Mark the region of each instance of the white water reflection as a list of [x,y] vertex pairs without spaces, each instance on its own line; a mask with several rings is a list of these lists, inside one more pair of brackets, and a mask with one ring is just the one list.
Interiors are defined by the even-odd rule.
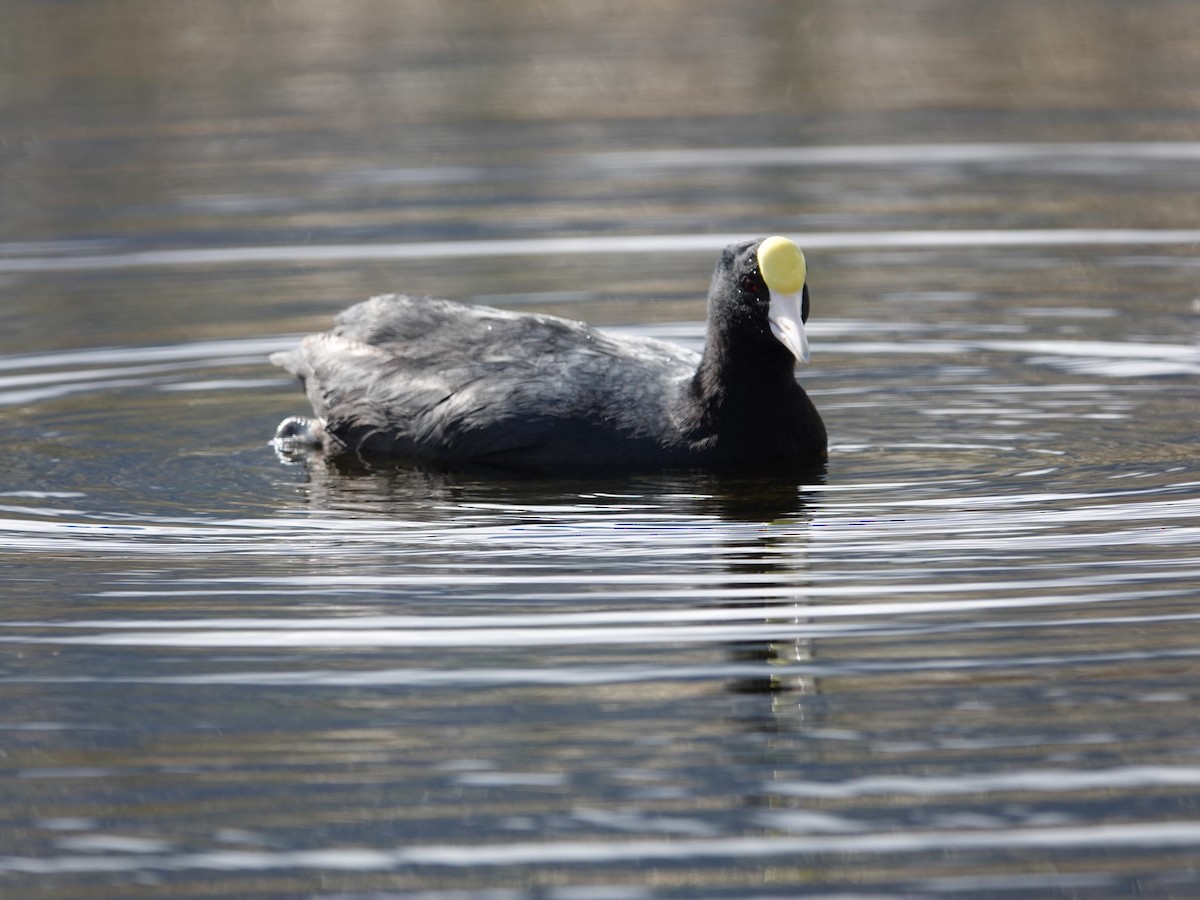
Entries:
[[[360,872],[387,871],[410,866],[465,868],[541,864],[579,865],[710,860],[737,860],[792,856],[807,857],[828,853],[916,854],[949,850],[1089,849],[1188,847],[1200,846],[1200,819],[1157,824],[1120,824],[1062,827],[1027,827],[1007,829],[968,829],[848,834],[840,829],[833,835],[696,838],[674,837],[670,840],[584,841],[499,843],[470,847],[431,844],[393,849],[348,847],[291,851],[252,850],[215,850],[201,853],[137,852],[138,840],[126,841],[119,835],[96,835],[94,848],[103,847],[111,851],[105,855],[61,856],[42,859],[11,857],[0,859],[0,872],[32,874],[202,870],[237,872],[310,868]],[[79,844],[74,838],[63,840],[70,850]],[[128,848],[124,855],[116,851],[121,845]],[[160,842],[146,842],[157,848]]]
[[784,147],[698,148],[655,151],[620,151],[584,156],[588,165],[619,171],[641,168],[804,167],[881,166],[892,168],[909,166],[990,164],[1053,172],[1062,164],[1075,165],[1074,171],[1084,175],[1100,174],[1091,169],[1078,170],[1079,161],[1101,161],[1119,163],[1136,171],[1147,171],[1157,161],[1181,162],[1200,160],[1200,142],[1177,141],[1083,142],[1014,142],[998,143],[911,144]]
[[[222,265],[233,266],[279,263],[331,263],[385,261],[416,261],[519,256],[667,254],[691,252],[718,252],[726,245],[762,235],[732,232],[719,234],[679,234],[601,237],[471,240],[458,241],[332,245],[315,244],[148,250],[97,255],[41,257],[0,257],[0,275]],[[1103,246],[1191,246],[1200,244],[1200,229],[1064,228],[1057,229],[909,230],[792,233],[788,235],[807,250],[819,250]]]
[[766,788],[769,792],[792,797],[827,798],[845,798],[889,794],[936,796],[973,795],[982,793],[1033,792],[1064,792],[1094,790],[1127,790],[1200,785],[1200,766],[1131,766],[1083,772],[1067,769],[1020,771],[989,775],[974,774],[958,777],[914,776],[861,778],[838,783],[822,784],[818,782],[774,782]]

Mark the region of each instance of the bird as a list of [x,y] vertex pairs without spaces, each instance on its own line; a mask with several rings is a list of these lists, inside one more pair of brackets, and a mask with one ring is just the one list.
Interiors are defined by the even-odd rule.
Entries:
[[331,330],[305,337],[296,349],[273,354],[270,361],[299,377],[316,417],[289,416],[279,426],[273,443],[282,452],[317,451],[333,457],[382,458],[516,470],[712,469],[750,474],[777,467],[809,469],[823,467],[827,459],[827,432],[818,410],[794,376],[795,363],[810,359],[806,327],[810,304],[805,255],[791,239],[777,236],[732,243],[720,253],[708,293],[706,334],[702,352],[650,337],[619,334],[551,315],[517,312],[401,293],[377,296],[342,311]]

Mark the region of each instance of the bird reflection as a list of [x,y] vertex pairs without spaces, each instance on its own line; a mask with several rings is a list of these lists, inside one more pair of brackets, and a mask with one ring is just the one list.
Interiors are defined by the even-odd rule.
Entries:
[[[569,616],[582,610],[607,609],[605,578],[615,575],[627,581],[648,572],[643,608],[623,590],[618,606],[644,613],[661,603],[663,621],[668,624],[693,572],[694,608],[746,609],[745,623],[779,627],[787,636],[777,640],[720,640],[721,618],[706,622],[729,663],[746,672],[724,680],[723,687],[734,698],[768,697],[769,703],[740,703],[737,714],[749,731],[770,731],[777,727],[776,716],[801,712],[795,700],[814,690],[807,672],[813,651],[810,637],[790,637],[805,622],[809,505],[815,493],[808,488],[824,481],[824,470],[814,471],[805,479],[772,475],[734,477],[702,472],[667,472],[601,478],[532,476],[471,467],[379,462],[315,455],[303,462],[304,477],[295,485],[305,508],[352,514],[361,527],[362,517],[379,516],[391,523],[436,526],[439,537],[428,545],[460,541],[453,551],[463,565],[486,569],[499,542],[530,572],[524,594],[538,590],[541,571],[563,574],[592,573],[595,592],[580,592],[578,607],[556,600],[555,611]],[[478,525],[490,533],[482,561],[471,558],[474,538],[457,526]],[[496,607],[508,609],[507,587],[499,583],[494,590]],[[674,596],[667,601],[656,593],[667,578]],[[748,596],[747,588],[762,589],[762,596]]]

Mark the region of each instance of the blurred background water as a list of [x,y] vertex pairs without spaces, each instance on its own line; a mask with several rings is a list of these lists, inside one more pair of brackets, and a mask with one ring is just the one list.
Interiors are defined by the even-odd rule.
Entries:
[[[0,1],[0,574],[0,895],[17,897],[494,898],[1193,896],[1200,875],[1200,652],[1196,642],[1200,577],[1200,5],[1186,0],[828,2],[192,2]],[[813,363],[798,373],[825,416],[833,445],[827,477],[812,485],[681,473],[543,480],[407,469],[353,472],[283,463],[266,444],[279,418],[306,410],[302,393],[265,359],[357,299],[397,290],[560,314],[699,347],[710,268],[727,239],[776,233],[795,237],[810,257]]]

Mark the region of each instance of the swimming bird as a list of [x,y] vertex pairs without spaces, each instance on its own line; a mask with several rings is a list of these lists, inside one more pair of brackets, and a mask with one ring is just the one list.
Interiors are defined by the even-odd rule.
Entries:
[[289,417],[278,427],[275,443],[282,450],[313,446],[329,454],[401,458],[529,470],[694,467],[755,472],[764,467],[818,467],[826,460],[827,436],[820,414],[794,376],[794,363],[810,358],[805,326],[810,306],[805,256],[793,241],[778,236],[729,245],[721,254],[709,288],[706,339],[701,353],[658,339],[616,334],[554,316],[516,312],[410,295],[380,295],[343,311],[332,330],[305,338],[297,349],[272,355],[270,361],[299,376],[317,418]]

